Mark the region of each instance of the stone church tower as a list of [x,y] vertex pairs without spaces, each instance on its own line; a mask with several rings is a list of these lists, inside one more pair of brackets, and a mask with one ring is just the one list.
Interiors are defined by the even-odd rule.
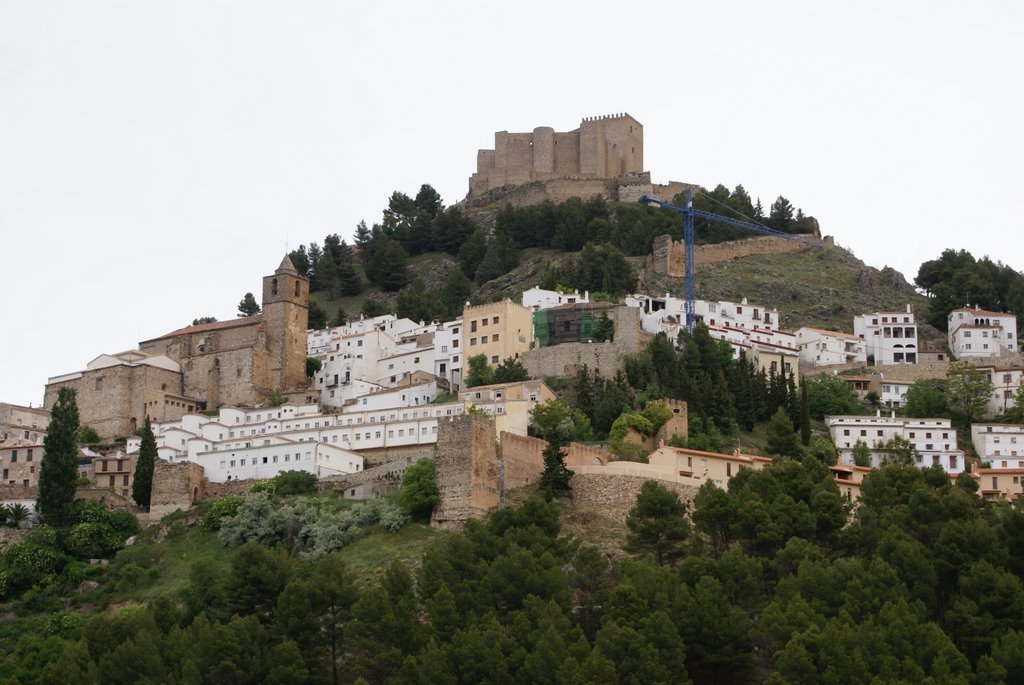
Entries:
[[305,362],[307,355],[307,338],[306,333],[308,321],[309,281],[297,272],[287,254],[273,275],[264,277],[262,303],[271,384],[286,393],[303,387],[306,381]]

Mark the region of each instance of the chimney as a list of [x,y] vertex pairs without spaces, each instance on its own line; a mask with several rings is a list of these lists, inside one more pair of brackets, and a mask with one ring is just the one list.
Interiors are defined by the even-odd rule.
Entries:
[[908,303],[906,307],[906,311],[908,314],[912,313],[912,311],[911,304]]
[[876,409],[876,418],[880,418],[880,409]]

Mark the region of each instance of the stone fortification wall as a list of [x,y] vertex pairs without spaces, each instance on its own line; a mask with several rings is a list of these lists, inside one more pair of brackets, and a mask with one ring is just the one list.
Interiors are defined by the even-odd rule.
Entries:
[[188,511],[195,502],[208,496],[215,497],[223,495],[211,493],[203,475],[204,469],[198,464],[187,462],[171,463],[163,459],[157,458],[154,463],[154,468],[150,507],[150,518],[154,521],[167,514],[177,510]]
[[604,465],[616,458],[606,447],[594,447],[572,442],[567,448],[564,459],[566,466],[571,469],[573,466],[594,465]]
[[[709,245],[697,245],[694,254],[695,268],[699,269],[756,254],[772,254],[793,253],[809,249],[813,246],[809,243],[770,236],[759,236],[746,239]],[[685,273],[685,246],[683,241],[673,241],[669,234],[655,238],[647,263],[648,271],[673,277],[683,277]],[[835,246],[831,236],[820,239],[805,235],[800,237],[816,245],[824,247]]]
[[472,415],[464,415],[439,423],[435,462],[437,482],[442,502],[435,508],[430,525],[444,529],[460,529],[468,519],[483,518],[487,512],[497,506],[499,501],[499,490],[496,439],[493,419]]
[[427,451],[419,451],[355,473],[325,477],[318,482],[318,489],[323,490],[334,489],[341,490],[344,498],[364,499],[391,494],[399,489],[406,469],[411,465],[424,458],[434,460],[434,449]]
[[109,489],[100,487],[80,487],[76,489],[75,496],[76,500],[92,501],[100,503],[109,510],[123,509],[127,509],[132,506],[132,502],[129,497],[126,497]]
[[672,416],[658,431],[654,437],[654,443],[655,449],[661,442],[668,442],[675,434],[684,439],[688,438],[688,406],[685,401],[670,399],[661,399],[657,403],[665,406],[672,412]]
[[585,365],[592,371],[609,378],[623,368],[622,355],[635,354],[643,349],[650,337],[642,332],[640,326],[640,309],[633,307],[619,307],[609,312],[614,324],[614,341],[604,343],[568,343],[530,350],[520,355],[520,360],[532,377],[559,376],[572,376]]
[[411,458],[410,464],[420,458],[433,458],[435,450],[433,443],[424,445],[411,445],[361,450],[357,452],[364,458],[364,467],[368,469]]
[[[575,505],[579,508],[589,510],[618,522],[624,522],[629,512],[636,505],[636,498],[643,484],[648,478],[633,476],[586,474],[576,473],[571,480],[572,497]],[[683,502],[692,502],[698,491],[696,487],[663,481],[658,482],[665,487],[678,493]]]
[[543,452],[547,445],[546,441],[538,438],[518,435],[502,431],[500,438],[500,459],[499,466],[501,477],[501,492],[511,489],[526,486],[538,481],[543,470]]

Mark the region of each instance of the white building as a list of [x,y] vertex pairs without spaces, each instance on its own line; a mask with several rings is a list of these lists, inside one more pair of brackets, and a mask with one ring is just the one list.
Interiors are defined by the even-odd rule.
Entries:
[[958,474],[965,469],[965,457],[963,452],[957,448],[957,434],[949,419],[913,419],[881,416],[879,412],[874,416],[827,416],[825,421],[837,450],[840,463],[854,465],[853,451],[858,441],[864,442],[871,451],[872,467],[878,467],[885,462],[887,455],[882,449],[882,445],[895,437],[901,437],[913,446],[918,453],[916,464],[925,469],[937,464],[950,474]]
[[309,333],[309,354],[321,360],[322,368],[315,376],[315,387],[321,391],[321,402],[326,406],[341,407],[369,394],[421,382],[426,378],[432,378],[439,369],[444,368],[443,385],[447,387],[451,353],[436,354],[434,337],[440,325],[435,324],[423,326],[405,319],[396,319],[391,315],[361,321],[331,330],[328,336],[323,330]]
[[795,333],[801,363],[821,366],[851,364],[862,364],[866,362],[866,352],[865,341],[855,335],[809,327],[800,327]]
[[951,311],[947,318],[948,328],[948,344],[953,355],[957,359],[979,358],[996,356],[1004,352],[1014,352],[1019,351],[1016,316],[1012,313],[993,312],[975,308],[961,308]]
[[1024,384],[1024,368],[1017,367],[987,366],[979,365],[974,368],[988,376],[993,385],[993,392],[987,405],[987,415],[992,416],[999,416],[1015,406],[1018,389]]
[[854,318],[854,334],[866,342],[867,364],[890,365],[900,363],[918,363],[918,342],[917,325],[909,303],[905,312],[878,312],[859,315]]
[[[745,298],[740,302],[695,300],[695,312],[698,320],[706,324],[710,337],[731,343],[736,357],[743,351],[753,351],[760,354],[782,353],[795,356],[798,350],[794,333],[778,330],[779,317],[778,310],[750,304]],[[643,331],[653,334],[664,332],[672,340],[676,339],[680,331],[685,330],[685,300],[667,294],[662,298],[639,294],[628,296],[625,300],[626,305],[642,309],[641,326]],[[786,359],[786,363],[795,366],[795,360]]]
[[538,285],[522,293],[521,305],[534,311],[552,308],[567,304],[589,303],[589,292],[585,290],[582,295],[576,289],[572,293],[541,289]]
[[898,408],[906,405],[906,393],[914,383],[906,381],[886,380],[883,375],[880,379],[880,387],[881,385],[880,398],[881,402],[888,407]]
[[[218,416],[189,413],[178,420],[152,424],[159,456],[170,462],[190,461],[203,465],[207,478],[214,482],[244,478],[270,478],[284,470],[304,470],[322,476],[359,471],[364,468],[363,454],[398,447],[430,446],[436,443],[439,423],[465,413],[468,406],[477,406],[495,416],[497,430],[526,436],[530,408],[555,396],[541,380],[521,382],[489,386],[463,391],[463,401],[434,404],[423,403],[430,390],[411,388],[405,392],[422,392],[419,403],[397,407],[375,396],[360,398],[360,404],[341,414],[322,414],[317,405],[286,405],[250,409],[222,407]],[[133,436],[128,443],[129,454],[137,452],[142,439]]]
[[993,469],[1024,469],[1024,426],[1017,424],[973,424],[971,428],[972,443],[981,461],[988,462]]

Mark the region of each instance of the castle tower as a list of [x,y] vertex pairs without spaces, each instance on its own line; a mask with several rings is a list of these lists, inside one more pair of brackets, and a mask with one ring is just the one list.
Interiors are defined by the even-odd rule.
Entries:
[[306,333],[308,322],[309,281],[297,272],[287,254],[273,275],[264,277],[262,302],[269,366],[269,378],[275,388],[286,392],[303,386],[305,382],[305,362],[307,355],[307,342]]

